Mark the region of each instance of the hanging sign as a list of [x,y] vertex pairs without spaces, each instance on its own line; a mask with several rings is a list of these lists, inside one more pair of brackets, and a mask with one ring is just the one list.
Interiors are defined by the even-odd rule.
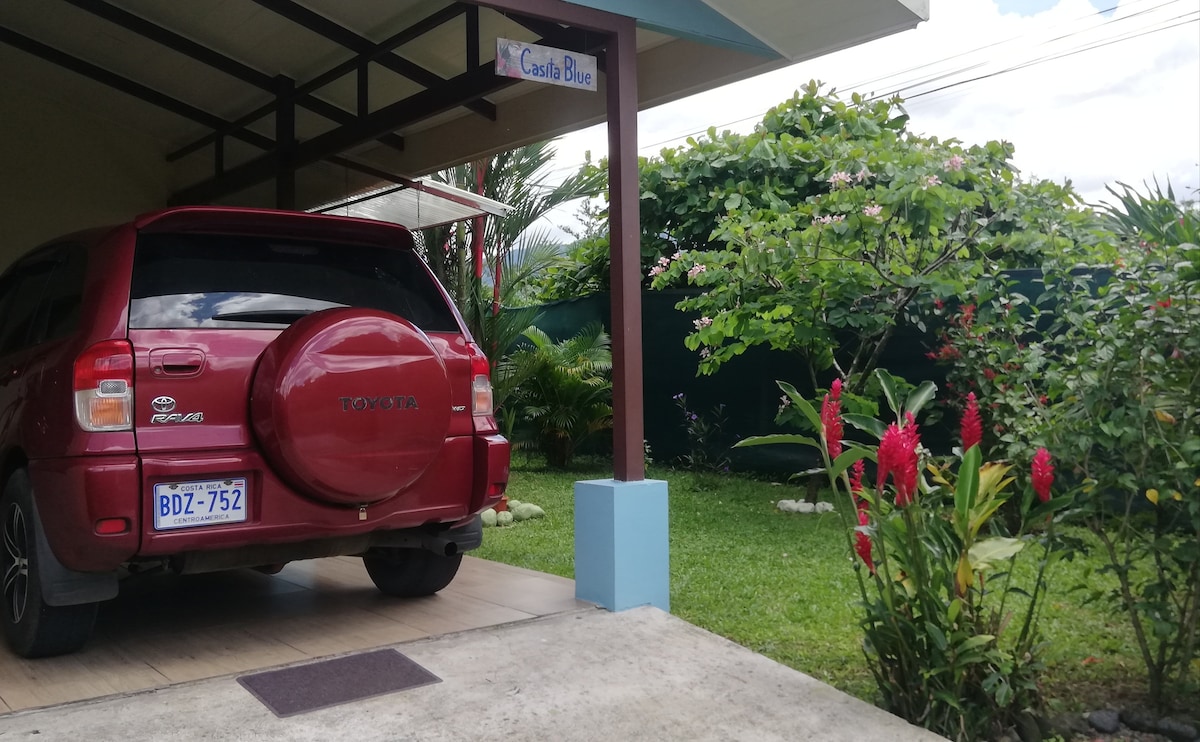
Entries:
[[597,57],[556,48],[497,38],[495,74],[500,76],[537,81],[557,85],[593,91],[597,91]]

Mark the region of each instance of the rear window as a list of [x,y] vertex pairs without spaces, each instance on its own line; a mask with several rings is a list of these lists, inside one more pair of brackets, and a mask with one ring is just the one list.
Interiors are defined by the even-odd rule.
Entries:
[[135,329],[168,328],[276,328],[286,326],[307,314],[327,308],[348,307],[377,309],[399,315],[426,332],[458,332],[458,323],[426,268],[411,250],[249,236],[145,234],[139,237],[133,269],[129,328]]

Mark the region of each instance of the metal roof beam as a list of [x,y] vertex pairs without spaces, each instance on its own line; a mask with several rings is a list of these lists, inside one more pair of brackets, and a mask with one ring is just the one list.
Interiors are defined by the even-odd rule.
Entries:
[[412,181],[406,177],[367,165],[362,164],[351,159],[341,156],[332,156],[325,159],[327,162],[364,174],[374,177],[380,180],[394,183],[402,185],[409,185]]
[[271,76],[222,54],[179,34],[102,0],[64,0],[69,4],[106,20],[122,28],[189,57],[260,89],[270,91],[274,90],[274,82]]
[[[431,116],[462,106],[465,102],[518,82],[514,79],[498,77],[494,74],[494,65],[489,63],[451,79],[436,88],[427,89],[371,113],[357,121],[298,144],[293,152],[293,165],[298,168],[329,157],[377,137],[380,133],[394,130]],[[224,174],[181,190],[172,197],[171,203],[204,203],[262,182],[273,176],[274,156],[267,154],[231,169]]]
[[[6,28],[0,26],[0,41],[52,63],[192,121],[217,130],[224,130],[230,127],[229,122],[208,112],[86,61],[77,58]],[[274,140],[243,128],[227,132],[232,136],[263,149],[271,149],[275,146]]]
[[[380,132],[390,132],[428,117],[462,106],[465,101],[474,100],[518,81],[495,76],[493,64],[489,62],[441,83],[297,145],[293,158],[294,167],[300,167],[321,160],[326,160],[364,142],[378,137]],[[181,190],[172,197],[172,203],[203,203],[267,180],[273,175],[271,156],[257,158],[210,179]],[[466,11],[463,5],[446,8],[375,46],[367,55],[347,61],[296,88],[297,95],[313,90],[357,69],[365,58],[374,58]],[[607,34],[550,24],[539,26],[537,33],[545,32],[539,42],[578,52],[603,54]]]
[[[341,63],[311,80],[296,87],[296,95],[306,95],[343,76],[356,71],[363,65],[391,52],[395,48],[420,36],[466,12],[468,6],[456,4],[437,11],[379,43],[368,53]],[[169,154],[168,161],[174,161],[214,143],[231,131],[218,131],[200,138]],[[274,108],[273,104],[255,110],[235,120],[234,126],[245,126],[272,112]],[[390,132],[382,136],[396,149],[403,150],[403,138]]]
[[[129,31],[173,50],[267,92],[275,92],[274,78],[254,68],[224,55],[170,30],[146,20],[102,0],[65,0],[73,5]],[[296,104],[338,123],[343,124],[355,118],[354,114],[309,94],[296,97]],[[403,151],[403,139],[383,137],[380,142]],[[225,131],[221,134],[232,135],[232,131]],[[172,161],[178,157],[168,157]]]
[[[253,0],[259,5],[361,56],[373,55],[376,50],[376,43],[290,0]],[[375,55],[373,61],[427,88],[431,88],[443,83],[446,79],[390,51]],[[495,105],[486,100],[464,102],[464,107],[493,121],[497,120]]]

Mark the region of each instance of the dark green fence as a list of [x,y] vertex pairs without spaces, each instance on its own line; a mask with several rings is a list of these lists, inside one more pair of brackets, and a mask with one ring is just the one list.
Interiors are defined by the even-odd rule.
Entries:
[[[689,442],[682,413],[673,397],[683,392],[690,410],[711,420],[717,416],[713,409],[722,404],[725,421],[716,440],[708,440],[707,452],[710,458],[728,454],[736,468],[790,471],[810,465],[800,447],[777,446],[727,450],[738,438],[780,431],[773,422],[782,395],[775,380],[789,381],[804,395],[812,397],[813,389],[791,354],[757,347],[724,364],[714,376],[697,376],[698,354],[685,348],[683,338],[693,330],[692,321],[699,316],[678,311],[674,305],[693,293],[686,290],[643,291],[643,324],[645,434],[655,460],[668,463],[689,452]],[[545,305],[537,325],[555,341],[569,337],[589,322],[598,321],[610,329],[610,296],[602,293]],[[880,365],[909,380],[944,380],[944,371],[924,356],[932,346],[932,338],[905,328],[895,335]],[[931,429],[929,444],[943,437]]]
[[[815,392],[792,355],[758,347],[724,364],[715,376],[697,377],[698,354],[685,348],[683,338],[693,330],[694,315],[674,309],[679,300],[697,294],[695,290],[643,291],[643,328],[645,434],[655,460],[667,464],[689,451],[684,419],[673,398],[675,394],[684,393],[691,411],[711,418],[713,408],[723,404],[726,421],[720,439],[709,442],[708,456],[729,455],[736,468],[770,471],[794,471],[810,467],[814,459],[803,448],[791,446],[767,446],[729,451],[727,446],[744,437],[780,431],[773,422],[781,397],[776,380],[789,381],[803,394],[811,399]],[[878,365],[914,384],[928,379],[937,383],[944,399],[946,368],[925,357],[938,343],[935,328],[923,333],[912,327],[904,327],[895,332]],[[599,321],[611,328],[609,295],[605,293],[545,305],[538,326],[556,341],[571,336],[588,322]],[[957,420],[938,420],[923,419],[922,442],[934,452],[947,453],[957,440]],[[1005,270],[1004,275],[1015,282],[1012,288],[1035,302],[1042,292],[1040,269]],[[1111,275],[1107,270],[1080,269],[1076,273],[1089,276],[1096,287],[1103,285]],[[820,380],[826,388],[833,376]]]

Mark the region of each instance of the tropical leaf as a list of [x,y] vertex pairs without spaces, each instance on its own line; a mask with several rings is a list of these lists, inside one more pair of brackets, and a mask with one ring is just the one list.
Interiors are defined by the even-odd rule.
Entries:
[[905,412],[910,412],[915,416],[919,413],[922,408],[935,397],[937,389],[936,383],[926,380],[910,393],[905,402],[904,409]]
[[1015,556],[1024,548],[1025,542],[1019,539],[1003,537],[997,537],[977,541],[970,549],[968,553],[971,564],[975,571],[982,572],[992,569],[997,562],[1008,560]]
[[810,446],[819,449],[821,446],[820,442],[810,437],[796,434],[770,434],[772,435],[756,436],[745,438],[735,443],[733,447],[749,447],[762,445],[783,444],[794,444]]

